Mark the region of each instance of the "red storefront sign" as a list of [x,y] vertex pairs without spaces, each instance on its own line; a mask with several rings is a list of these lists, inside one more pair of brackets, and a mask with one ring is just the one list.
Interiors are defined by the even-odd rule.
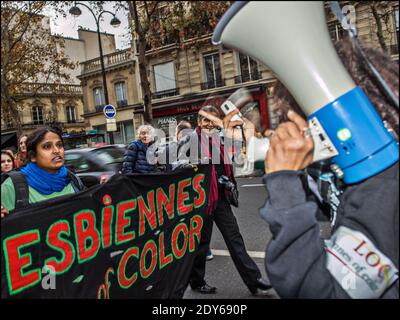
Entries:
[[[188,113],[188,114],[197,112],[204,105],[206,100],[193,102],[191,105],[190,100],[186,102],[178,102],[182,105],[178,105],[173,107],[168,107],[156,109],[153,110],[153,117],[156,118]],[[254,102],[258,102],[259,107],[261,116],[261,125],[265,130],[269,128],[269,121],[267,100],[266,91],[260,91],[258,92],[252,92],[253,100]],[[224,102],[224,98],[217,97],[215,100],[206,101],[212,105],[220,105]]]

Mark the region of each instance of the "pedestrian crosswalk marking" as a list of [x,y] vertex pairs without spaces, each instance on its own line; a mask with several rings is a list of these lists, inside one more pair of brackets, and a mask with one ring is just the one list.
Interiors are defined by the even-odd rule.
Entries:
[[266,185],[264,184],[247,184],[245,185],[240,186],[242,187],[262,187]]
[[[265,252],[261,251],[247,251],[247,252],[251,258],[265,258]],[[212,254],[215,256],[230,256],[230,254],[228,250],[225,250],[211,249]]]

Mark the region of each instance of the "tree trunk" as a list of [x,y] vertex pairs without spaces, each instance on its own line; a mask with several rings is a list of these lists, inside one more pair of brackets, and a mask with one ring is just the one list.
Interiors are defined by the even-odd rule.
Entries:
[[8,99],[7,97],[7,102],[13,125],[16,129],[18,138],[19,137],[22,136],[22,125],[19,112],[18,111],[16,103],[10,96]]
[[147,71],[147,64],[145,55],[146,47],[146,42],[143,36],[139,36],[139,53],[138,60],[139,66],[140,84],[142,89],[144,108],[144,121],[150,124],[153,124],[152,105],[152,101],[150,83],[148,80]]
[[388,53],[388,48],[387,48],[383,34],[382,22],[376,7],[373,5],[371,5],[371,7],[372,13],[376,22],[377,28],[376,35],[377,33],[379,43],[382,49],[385,53]]
[[135,1],[129,1],[129,10],[131,15],[133,19],[136,36],[138,43],[138,63],[139,69],[140,85],[142,90],[144,109],[144,121],[149,124],[153,125],[152,105],[152,101],[150,83],[148,80],[147,71],[147,65],[145,53],[146,51],[146,43],[145,34],[146,32],[141,25]]
[[16,102],[10,95],[8,90],[8,86],[6,81],[4,75],[2,75],[2,102],[4,101],[6,106],[2,106],[2,108],[7,115],[11,118],[12,123],[15,128],[17,132],[17,136],[20,137],[22,134],[22,125],[21,121]]

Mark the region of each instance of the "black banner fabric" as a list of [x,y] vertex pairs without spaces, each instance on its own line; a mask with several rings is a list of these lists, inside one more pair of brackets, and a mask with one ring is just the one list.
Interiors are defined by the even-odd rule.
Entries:
[[14,212],[1,220],[1,298],[176,298],[185,289],[199,242],[208,196],[211,172],[208,166],[198,166],[171,173],[142,175],[116,175],[106,184],[96,186],[79,193],[32,205],[29,209]]

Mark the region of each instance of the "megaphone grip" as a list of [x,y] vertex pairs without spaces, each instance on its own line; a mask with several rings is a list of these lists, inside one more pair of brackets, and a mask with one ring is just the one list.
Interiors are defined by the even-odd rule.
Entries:
[[348,184],[359,182],[372,176],[382,171],[397,161],[398,161],[398,147],[396,142],[392,136],[385,127],[379,115],[366,96],[360,87],[356,87],[309,116],[309,118],[316,117],[319,121],[339,153],[339,155],[333,158],[333,162],[337,164],[344,173],[344,182]]

